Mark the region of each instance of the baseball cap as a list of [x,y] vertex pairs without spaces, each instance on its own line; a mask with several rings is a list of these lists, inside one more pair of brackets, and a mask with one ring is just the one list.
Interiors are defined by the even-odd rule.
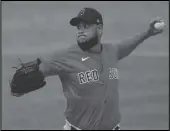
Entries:
[[73,26],[75,26],[81,22],[79,21],[84,21],[89,24],[103,24],[102,15],[96,10],[92,8],[83,8],[79,13],[77,17],[75,17],[70,20],[70,24]]

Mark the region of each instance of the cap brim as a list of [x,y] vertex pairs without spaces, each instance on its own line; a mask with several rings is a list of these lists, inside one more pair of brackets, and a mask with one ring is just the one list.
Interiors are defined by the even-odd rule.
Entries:
[[79,17],[75,17],[70,20],[70,24],[73,26],[77,26],[81,21],[83,21],[87,23],[89,23],[87,21]]

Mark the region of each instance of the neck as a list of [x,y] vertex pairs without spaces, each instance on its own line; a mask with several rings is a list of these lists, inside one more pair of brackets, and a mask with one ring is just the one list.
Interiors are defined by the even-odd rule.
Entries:
[[99,41],[98,44],[97,44],[89,50],[90,52],[95,53],[101,53],[102,49],[102,45]]

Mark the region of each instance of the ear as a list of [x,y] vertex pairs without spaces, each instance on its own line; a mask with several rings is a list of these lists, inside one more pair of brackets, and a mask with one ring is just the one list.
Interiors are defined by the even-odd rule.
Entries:
[[103,30],[103,26],[104,25],[101,24],[97,25],[97,31],[99,35],[101,35]]

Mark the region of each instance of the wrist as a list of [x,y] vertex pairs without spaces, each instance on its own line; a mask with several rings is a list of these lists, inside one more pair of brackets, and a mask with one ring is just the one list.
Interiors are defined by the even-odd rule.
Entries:
[[150,30],[148,30],[142,34],[144,34],[143,37],[144,35],[144,39],[146,39],[152,36],[152,34]]
[[147,37],[149,37],[153,36],[153,30],[152,29],[148,29],[146,33]]

